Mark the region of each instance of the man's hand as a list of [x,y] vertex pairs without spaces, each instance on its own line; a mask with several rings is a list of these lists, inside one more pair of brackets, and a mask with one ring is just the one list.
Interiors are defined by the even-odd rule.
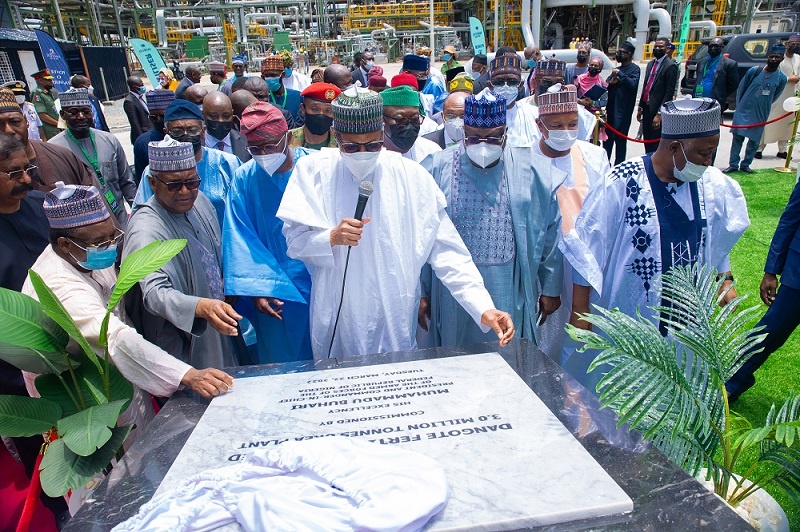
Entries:
[[499,344],[503,346],[507,345],[514,336],[515,332],[513,323],[509,314],[495,309],[491,309],[483,313],[481,317],[481,323],[493,329],[500,339]]
[[341,221],[339,225],[331,231],[330,240],[331,246],[343,245],[350,246],[357,246],[362,234],[364,226],[370,221],[370,218],[366,218],[362,221],[351,218],[346,218]]
[[638,107],[637,110],[637,121],[640,122],[642,121],[643,117],[643,109],[642,107]]
[[219,395],[222,393],[226,393],[233,388],[233,377],[222,371],[214,368],[199,370],[193,368],[188,370],[182,379],[181,384],[188,387],[205,398],[210,399]]
[[424,331],[429,332],[428,323],[430,319],[431,314],[430,303],[430,299],[427,297],[421,297],[418,310],[418,324]]
[[613,69],[611,73],[612,74],[612,78],[608,82],[609,85],[617,84],[620,81],[618,77],[619,69]]
[[659,113],[654,116],[652,121],[652,125],[653,129],[660,129],[661,127],[661,114]]
[[541,295],[539,301],[540,319],[538,325],[542,325],[546,320],[547,316],[557,311],[561,304],[560,296],[553,297]]
[[254,304],[259,312],[266,314],[278,320],[282,320],[282,306],[285,304],[281,300],[269,297],[253,297]]
[[578,103],[579,103],[585,107],[587,107],[587,108],[592,106],[592,101],[590,98],[586,97],[581,97],[583,98],[578,99]]
[[778,278],[773,274],[765,273],[760,285],[760,296],[765,305],[770,306],[775,299],[778,286]]
[[800,82],[800,76],[794,75],[792,75],[788,77],[788,82],[792,84],[796,84],[799,80]]
[[576,328],[587,330],[591,330],[591,325],[589,322],[582,320],[577,316],[580,314],[588,314],[590,310],[590,287],[573,283],[573,295],[572,310],[569,323]]
[[[738,297],[737,293],[734,287],[732,286],[733,282],[725,280],[722,284],[720,288],[720,294],[725,294],[722,298],[719,303],[723,307],[729,303],[735,298]],[[731,288],[728,290],[729,286]],[[729,290],[726,292],[724,291]]]
[[221,334],[230,336],[234,336],[238,335],[237,326],[242,317],[234,310],[232,306],[223,301],[209,298],[201,298],[196,307],[195,316],[207,320],[210,325]]

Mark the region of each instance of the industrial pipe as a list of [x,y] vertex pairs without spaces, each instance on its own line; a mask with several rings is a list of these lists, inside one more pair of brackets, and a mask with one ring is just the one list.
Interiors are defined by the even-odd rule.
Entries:
[[[689,24],[690,29],[695,28],[703,28],[707,29],[709,34],[708,37],[712,38],[716,36],[717,28],[716,24],[712,21],[694,21]],[[698,40],[703,39],[703,30],[700,34]]]
[[558,49],[563,48],[564,42],[563,26],[557,21],[553,21],[544,28],[546,29],[552,27],[555,31],[555,37],[553,43],[553,48]]
[[[540,47],[540,32],[541,26],[540,22],[541,14],[541,0],[523,0],[521,8],[521,29],[526,46],[533,46]],[[532,10],[535,10],[536,14],[534,18],[536,21],[536,27],[532,29],[531,18]]]
[[656,20],[660,28],[657,34],[658,37],[665,37],[671,39],[672,37],[672,33],[671,18],[669,12],[662,8],[655,8],[649,10],[648,20]]

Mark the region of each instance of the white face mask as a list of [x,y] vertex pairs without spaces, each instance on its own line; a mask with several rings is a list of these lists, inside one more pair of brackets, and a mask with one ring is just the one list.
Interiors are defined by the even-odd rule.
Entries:
[[368,72],[374,67],[374,63],[373,61],[369,61],[364,64],[364,70]]
[[547,131],[548,136],[545,140],[546,144],[556,151],[565,151],[570,150],[577,140],[578,136],[578,130],[549,130],[542,121],[543,128]]
[[381,152],[359,152],[351,154],[345,153],[340,151],[343,163],[350,172],[359,180],[363,180],[371,175],[375,170],[377,160]]
[[510,86],[501,86],[499,87],[494,87],[492,90],[497,94],[503,97],[506,101],[507,106],[515,102],[518,95],[518,88]]
[[457,118],[453,119],[447,120],[444,123],[444,128],[446,132],[450,139],[454,141],[459,141],[463,139],[464,133],[464,125],[463,118]]
[[24,95],[17,95],[15,96],[16,102],[20,105],[21,105],[26,101]]
[[481,168],[486,168],[499,160],[502,154],[502,146],[488,144],[485,142],[481,142],[475,145],[470,145],[466,146],[466,152],[470,160]]
[[88,92],[90,95],[94,95],[94,87],[90,85],[88,88]]
[[701,179],[707,168],[707,166],[700,165],[690,162],[686,156],[684,148],[681,143],[681,149],[683,153],[686,163],[683,170],[678,170],[673,154],[673,163],[675,166],[673,170],[673,176],[677,179],[683,182],[695,182]]
[[282,166],[286,159],[286,155],[283,151],[282,153],[263,155],[254,155],[253,158],[259,166],[271,176]]

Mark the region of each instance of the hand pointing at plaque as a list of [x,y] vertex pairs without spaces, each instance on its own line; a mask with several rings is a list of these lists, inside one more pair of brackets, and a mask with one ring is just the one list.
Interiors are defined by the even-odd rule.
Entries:
[[481,323],[493,329],[499,338],[501,347],[507,345],[513,338],[515,334],[515,329],[511,317],[508,313],[493,309],[483,313],[481,317]]
[[181,384],[188,387],[205,398],[211,399],[223,393],[226,393],[233,388],[233,377],[222,371],[214,368],[210,368],[199,370],[193,368],[188,370],[182,379]]

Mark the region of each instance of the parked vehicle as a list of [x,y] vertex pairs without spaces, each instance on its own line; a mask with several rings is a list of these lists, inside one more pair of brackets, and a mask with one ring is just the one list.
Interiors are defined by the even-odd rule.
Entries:
[[[767,58],[769,51],[774,44],[781,43],[785,45],[789,38],[794,32],[779,32],[774,33],[757,33],[721,36],[726,43],[722,53],[731,59],[737,61],[740,79],[744,76],[749,69],[754,66],[766,66]],[[693,94],[697,79],[697,63],[708,54],[708,45],[710,38],[701,40],[702,44],[686,61],[685,72],[680,85],[682,94]],[[735,94],[729,100],[729,110],[735,110]]]

